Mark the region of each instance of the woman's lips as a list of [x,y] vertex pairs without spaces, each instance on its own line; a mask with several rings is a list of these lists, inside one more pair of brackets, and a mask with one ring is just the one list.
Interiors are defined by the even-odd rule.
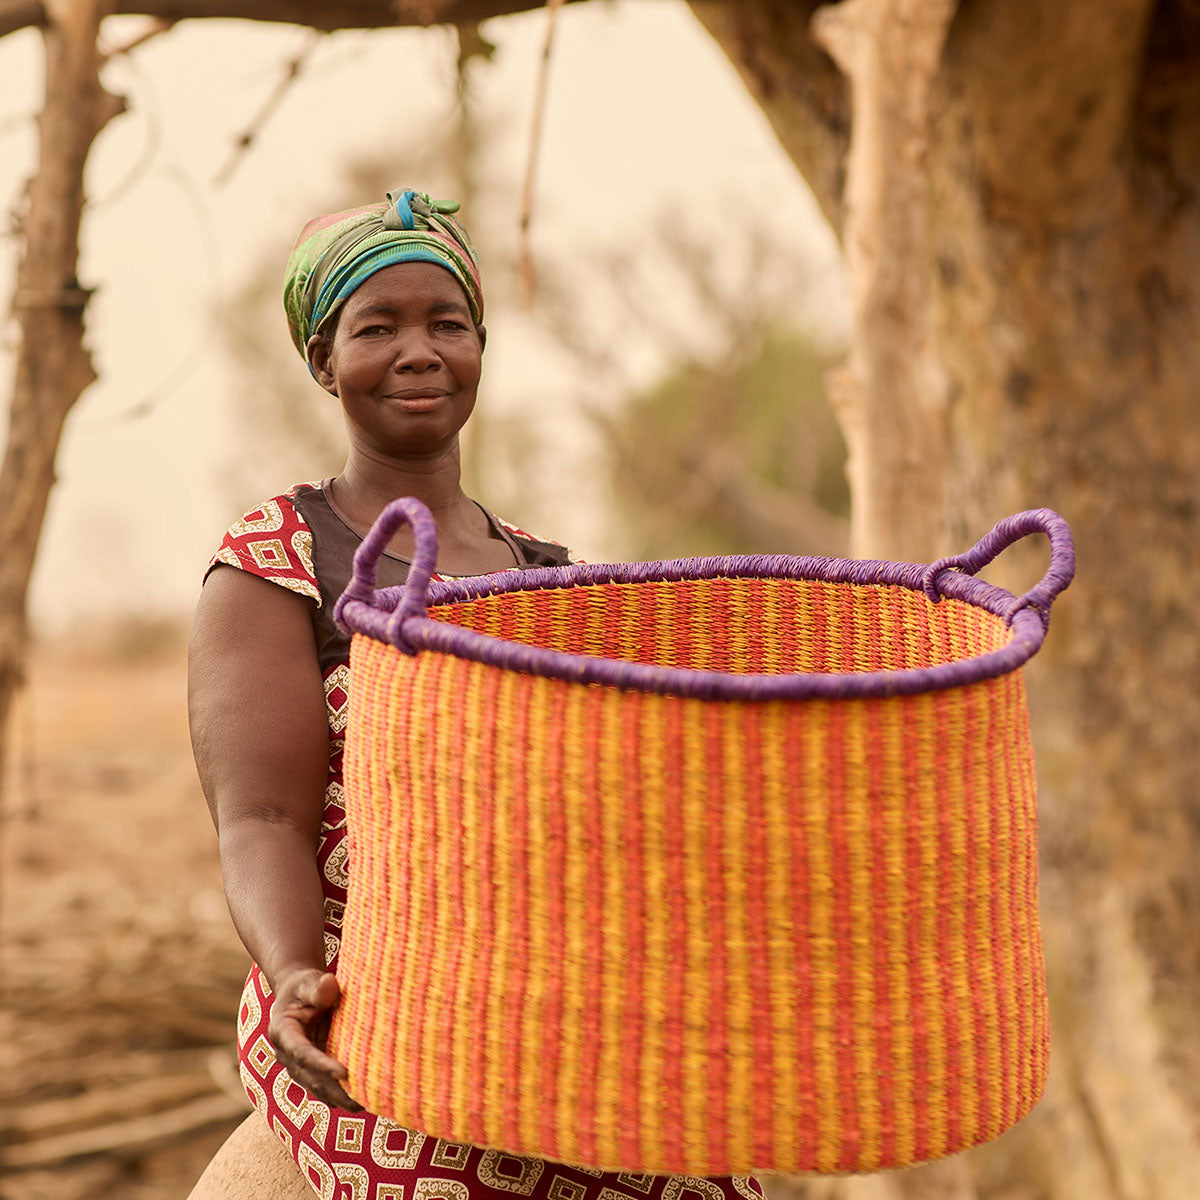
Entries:
[[447,391],[440,389],[413,389],[389,394],[386,399],[394,401],[407,411],[420,412],[429,410],[438,406],[448,395]]

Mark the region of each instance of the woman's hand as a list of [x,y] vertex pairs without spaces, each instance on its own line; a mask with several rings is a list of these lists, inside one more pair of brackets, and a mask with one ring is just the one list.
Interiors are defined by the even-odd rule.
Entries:
[[340,998],[340,989],[334,974],[314,968],[300,968],[283,975],[275,989],[269,1029],[269,1037],[278,1059],[294,1080],[314,1096],[334,1108],[361,1111],[361,1106],[350,1097],[342,1085],[349,1075],[345,1067],[323,1051],[330,1017]]

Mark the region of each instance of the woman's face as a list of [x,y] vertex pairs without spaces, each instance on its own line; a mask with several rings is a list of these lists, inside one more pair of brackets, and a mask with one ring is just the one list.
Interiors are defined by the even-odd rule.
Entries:
[[472,321],[466,295],[450,271],[433,263],[415,262],[388,266],[368,278],[343,304],[332,343],[315,336],[309,343],[310,362],[320,384],[341,400],[353,439],[377,453],[402,456],[438,452],[454,441],[473,410],[480,376],[484,334]]

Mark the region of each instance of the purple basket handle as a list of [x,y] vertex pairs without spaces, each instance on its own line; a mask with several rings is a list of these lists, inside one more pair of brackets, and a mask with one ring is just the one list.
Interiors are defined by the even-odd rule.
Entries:
[[1048,627],[1051,603],[1071,581],[1075,570],[1075,553],[1073,539],[1067,522],[1053,510],[1042,508],[1019,513],[1004,519],[965,553],[940,559],[927,567],[922,578],[922,587],[932,603],[937,603],[942,597],[937,583],[942,572],[953,569],[973,576],[1008,547],[1031,533],[1044,532],[1050,540],[1050,565],[1041,580],[1021,597],[1015,597],[1005,617],[1010,625],[1017,612],[1027,607],[1033,608]]
[[402,626],[410,616],[426,616],[428,586],[437,560],[438,542],[436,524],[427,507],[413,496],[392,500],[379,515],[354,555],[352,578],[335,604],[334,619],[341,624],[344,607],[350,601],[359,601],[376,608],[374,601],[378,561],[396,531],[407,523],[412,529],[415,549],[400,603],[388,615],[386,631],[388,640],[406,653],[415,655],[416,651],[403,636]]

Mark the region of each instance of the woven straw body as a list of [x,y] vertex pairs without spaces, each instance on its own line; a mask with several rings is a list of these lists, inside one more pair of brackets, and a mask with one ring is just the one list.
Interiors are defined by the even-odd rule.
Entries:
[[[343,991],[329,1046],[350,1071],[350,1090],[367,1108],[439,1136],[596,1167],[696,1174],[871,1171],[940,1157],[1001,1134],[1038,1101],[1049,1061],[1046,992],[1037,910],[1035,777],[1020,670],[940,690],[853,698],[705,699],[534,675],[428,648],[412,654],[363,633],[354,637],[346,779],[353,862],[339,968]],[[817,580],[720,578],[601,583],[478,596],[429,608],[429,618],[504,640],[584,656],[758,677],[904,671],[977,658],[1003,648],[1013,635],[1006,619],[969,602],[931,599],[910,587]]]

